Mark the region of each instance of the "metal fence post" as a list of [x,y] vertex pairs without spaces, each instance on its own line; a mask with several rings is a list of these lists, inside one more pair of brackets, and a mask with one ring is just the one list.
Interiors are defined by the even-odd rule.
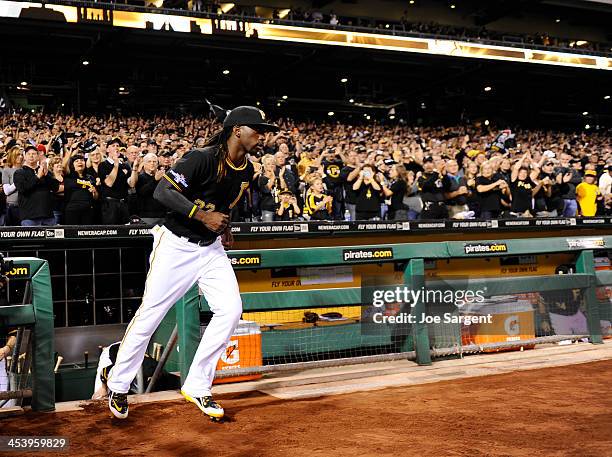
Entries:
[[[431,359],[429,337],[427,324],[423,323],[414,323],[412,327],[414,342],[414,347],[416,352],[417,362],[420,365],[431,365]],[[414,290],[419,290],[425,286],[424,273],[424,263],[423,259],[410,259],[404,272],[404,284]],[[417,316],[417,322],[420,321],[420,317],[426,312],[425,306],[422,300],[418,300],[414,305],[411,311],[412,315]]]
[[586,305],[588,329],[590,335],[591,343],[596,344],[603,343],[602,338],[599,314],[599,308],[595,290],[596,282],[593,250],[584,250],[579,254],[576,265],[577,273],[589,274],[593,277],[589,282],[589,286],[584,291],[584,297]]

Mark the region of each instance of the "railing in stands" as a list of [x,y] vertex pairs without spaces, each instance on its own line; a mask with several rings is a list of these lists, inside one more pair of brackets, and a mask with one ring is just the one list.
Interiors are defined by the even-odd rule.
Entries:
[[[385,35],[429,39],[452,40],[496,46],[523,48],[533,50],[553,51],[583,55],[589,55],[603,57],[611,57],[612,53],[595,50],[533,44],[521,42],[496,40],[459,36],[452,36],[440,34],[420,33],[405,30],[401,24],[394,24],[388,28],[379,28],[359,26],[339,25],[334,26],[324,23],[311,22],[283,19],[273,19],[244,15],[221,14],[206,12],[201,12],[184,9],[161,8],[108,2],[100,2],[80,0],[55,0],[51,2],[42,2],[42,4],[48,3],[78,7],[95,8],[104,8],[112,10],[173,15],[178,15],[197,18],[218,19],[257,23],[264,23],[289,26],[315,28],[329,30],[338,30],[350,32],[372,33]],[[41,3],[27,0],[33,3]]]

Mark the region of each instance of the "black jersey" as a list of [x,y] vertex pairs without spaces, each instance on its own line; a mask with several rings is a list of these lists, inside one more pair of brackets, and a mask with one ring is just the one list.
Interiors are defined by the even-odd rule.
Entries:
[[254,168],[251,162],[245,158],[243,164],[235,165],[227,158],[224,166],[224,175],[219,181],[218,177],[221,170],[219,158],[215,156],[218,146],[213,146],[200,149],[193,149],[186,154],[176,163],[174,167],[166,172],[164,178],[171,183],[173,187],[195,204],[188,218],[171,208],[164,225],[178,236],[184,236],[193,241],[213,242],[219,235],[207,229],[204,224],[192,218],[198,208],[208,212],[216,211],[229,215],[232,208],[237,205],[243,195],[250,186],[254,176]]

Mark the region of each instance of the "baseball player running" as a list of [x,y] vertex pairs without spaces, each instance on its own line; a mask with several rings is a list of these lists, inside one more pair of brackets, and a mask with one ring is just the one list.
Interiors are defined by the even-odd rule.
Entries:
[[255,107],[241,106],[232,110],[223,122],[223,129],[208,140],[204,148],[191,150],[166,173],[155,190],[154,197],[170,210],[164,225],[153,228],[154,243],[141,305],[128,326],[117,354],[116,362],[109,374],[107,384],[109,390],[108,403],[114,417],[122,419],[128,416],[127,393],[141,363],[151,336],[169,309],[197,281],[214,315],[203,336],[181,391],[183,396],[212,418],[222,418],[225,410],[212,398],[211,388],[218,360],[238,324],[243,309],[236,278],[224,248],[231,246],[233,240],[229,226],[229,212],[239,201],[253,179],[254,167],[245,155],[257,147],[265,132],[280,130],[277,126],[265,122],[265,114]]

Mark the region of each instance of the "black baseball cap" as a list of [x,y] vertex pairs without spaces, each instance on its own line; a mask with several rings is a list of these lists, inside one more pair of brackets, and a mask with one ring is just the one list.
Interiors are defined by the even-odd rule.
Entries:
[[424,156],[423,163],[431,162],[434,162],[434,160],[432,156],[426,156],[425,158]]
[[107,142],[107,147],[113,145],[111,144],[116,144],[120,147],[125,147],[123,143],[119,138],[115,137],[116,138],[113,138]]
[[266,118],[264,111],[252,106],[239,106],[230,111],[223,122],[223,126],[224,128],[242,125],[257,127],[262,130],[273,132],[280,130],[278,126],[264,122]]
[[89,139],[85,141],[80,145],[80,150],[86,153],[92,152],[98,147],[94,140],[90,139]]

